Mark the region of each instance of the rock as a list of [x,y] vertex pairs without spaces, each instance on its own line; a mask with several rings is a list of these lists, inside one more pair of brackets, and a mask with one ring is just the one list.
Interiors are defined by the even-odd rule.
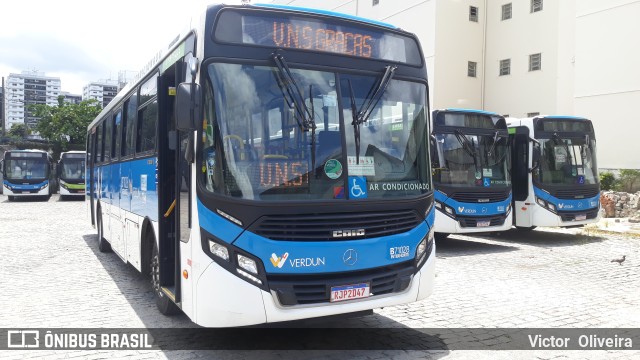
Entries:
[[609,194],[602,194],[600,198],[601,207],[603,208],[605,212],[605,216],[604,217],[608,218],[615,217],[615,204],[613,200],[609,197]]

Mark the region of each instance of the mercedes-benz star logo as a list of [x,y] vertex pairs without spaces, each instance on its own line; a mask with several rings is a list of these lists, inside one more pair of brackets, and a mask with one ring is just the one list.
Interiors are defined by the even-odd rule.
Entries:
[[357,252],[353,249],[347,249],[343,255],[343,261],[346,265],[350,266],[354,265],[357,261],[358,260],[358,256]]

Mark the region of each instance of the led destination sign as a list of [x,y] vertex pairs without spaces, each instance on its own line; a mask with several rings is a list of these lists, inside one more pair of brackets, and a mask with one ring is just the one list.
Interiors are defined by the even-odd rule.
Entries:
[[337,20],[324,21],[315,17],[307,17],[300,15],[276,14],[278,15],[225,11],[221,15],[217,23],[215,34],[216,40],[227,42],[265,46],[277,48],[286,48],[325,52],[347,55],[363,58],[409,63],[418,65],[422,63],[417,44],[413,38],[392,32],[388,32],[374,27],[360,26],[350,22]]

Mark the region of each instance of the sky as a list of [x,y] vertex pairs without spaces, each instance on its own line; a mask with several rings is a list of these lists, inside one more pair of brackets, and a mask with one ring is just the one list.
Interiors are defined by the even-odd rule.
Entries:
[[[44,72],[46,76],[61,78],[61,90],[75,94],[81,94],[83,86],[90,82],[110,79],[117,80],[119,71],[126,71],[130,78],[141,69],[156,53],[190,25],[191,18],[207,5],[219,1],[213,0],[181,0],[177,1],[155,0],[111,0],[107,1],[85,0],[12,0],[0,2],[0,76],[6,78],[11,73],[30,71]],[[223,0],[227,4],[240,4],[242,0]]]

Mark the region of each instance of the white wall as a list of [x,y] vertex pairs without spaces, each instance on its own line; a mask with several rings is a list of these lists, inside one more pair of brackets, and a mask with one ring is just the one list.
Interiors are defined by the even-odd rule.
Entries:
[[[530,0],[512,0],[512,19],[501,21],[501,6],[509,1],[502,0],[488,0],[489,6],[487,36],[487,61],[485,95],[485,109],[516,117],[522,117],[531,112],[538,112],[542,114],[553,114],[557,112],[557,82],[558,34],[560,30],[558,14],[558,1],[544,1],[543,11],[530,13]],[[542,70],[529,72],[529,54],[542,53]],[[499,76],[499,64],[502,59],[511,59],[511,70],[510,75]]]
[[637,108],[640,103],[640,37],[640,0],[611,0],[605,1],[579,0],[576,7],[575,111],[576,114],[590,118],[594,123],[598,145],[598,165],[602,168],[627,168],[640,169],[640,113]]

